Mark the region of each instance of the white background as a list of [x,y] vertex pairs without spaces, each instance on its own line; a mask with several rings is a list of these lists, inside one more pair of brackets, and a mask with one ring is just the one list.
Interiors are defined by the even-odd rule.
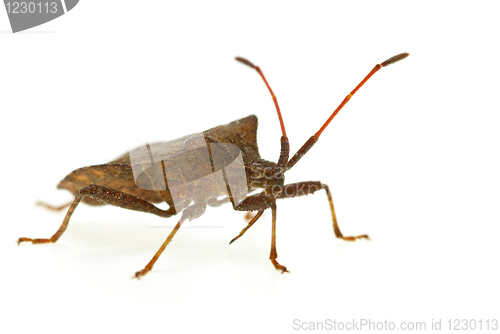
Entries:
[[[441,318],[444,332],[448,319],[499,319],[500,184],[498,155],[500,140],[498,9],[495,2],[418,2],[358,1],[347,5],[329,1],[206,2],[102,1],[81,1],[71,12],[49,23],[18,34],[11,34],[6,11],[0,10],[1,75],[0,79],[1,155],[0,305],[1,332],[74,333],[131,332],[169,333],[216,330],[222,333],[294,332],[294,318],[302,322],[369,320],[376,321],[423,321],[428,324]],[[373,241],[345,242],[334,238],[325,193],[278,202],[278,258],[292,273],[280,275],[268,260],[272,219],[269,211],[245,236],[229,247],[228,243],[246,224],[243,215],[227,206],[209,209],[201,219],[186,223],[160,258],[152,272],[138,282],[130,277],[146,265],[176,223],[176,218],[166,219],[112,207],[78,206],[67,231],[56,244],[16,246],[17,237],[51,237],[65,216],[33,205],[39,199],[58,205],[73,199],[70,193],[54,189],[58,182],[74,168],[106,162],[143,143],[172,139],[254,114],[259,117],[258,141],[263,158],[278,160],[280,131],[272,100],[256,72],[232,60],[234,56],[245,56],[263,69],[280,102],[293,153],[316,131],[340,102],[376,64],[400,52],[410,52],[410,57],[377,73],[343,109],[308,155],[287,176],[287,182],[320,180],[331,187],[341,229],[346,235],[368,233]]]

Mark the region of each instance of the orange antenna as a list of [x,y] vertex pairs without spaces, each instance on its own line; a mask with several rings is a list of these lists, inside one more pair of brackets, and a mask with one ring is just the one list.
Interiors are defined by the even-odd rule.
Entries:
[[361,87],[379,70],[383,67],[385,67],[404,59],[409,56],[409,53],[402,53],[388,59],[380,64],[377,64],[371,71],[355,88],[350,94],[348,94],[342,102],[323,125],[320,129],[314,136],[317,140],[322,133],[332,120],[344,106]]
[[273,92],[264,75],[260,68],[252,63],[246,59],[240,57],[236,57],[235,59],[240,62],[256,70],[259,74],[263,80],[267,87],[271,95],[276,108],[281,128],[283,136],[283,137],[287,137],[286,134],[285,128],[282,116],[278,103],[277,99]]
[[355,88],[350,94],[346,96],[342,102],[323,125],[318,132],[309,138],[306,142],[288,162],[286,165],[286,170],[290,170],[311,148],[318,140],[322,133],[332,120],[344,106],[351,98],[370,78],[374,74],[381,68],[392,64],[404,59],[409,56],[409,53],[402,53],[393,57],[392,57],[385,61],[380,64],[377,64],[371,71]]

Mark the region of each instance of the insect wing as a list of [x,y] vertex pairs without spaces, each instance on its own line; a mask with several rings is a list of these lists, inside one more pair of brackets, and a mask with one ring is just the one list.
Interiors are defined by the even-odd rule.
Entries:
[[237,145],[225,143],[209,143],[202,133],[196,133],[169,142],[161,143],[147,144],[129,152],[130,160],[135,182],[139,188],[150,190],[169,190],[177,212],[187,207],[192,201],[205,203],[208,199],[223,196],[229,196],[236,206],[247,196],[248,190],[245,168],[241,151]]
[[233,144],[225,143],[209,143],[214,169],[214,174],[221,175],[224,179],[224,184],[225,184],[230,197],[235,205],[237,205],[246,198],[248,191],[248,187],[245,169],[245,166],[242,153],[239,147]]

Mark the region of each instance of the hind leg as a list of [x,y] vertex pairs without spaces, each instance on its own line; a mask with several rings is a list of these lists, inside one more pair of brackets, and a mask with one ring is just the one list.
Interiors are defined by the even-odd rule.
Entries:
[[47,209],[54,211],[60,211],[72,204],[73,202],[66,203],[62,205],[58,206],[54,206],[44,202],[40,201],[39,201],[35,203],[37,204],[36,205],[44,207]]
[[150,213],[163,217],[169,217],[175,214],[175,210],[171,208],[167,210],[163,210],[146,201],[134,196],[99,185],[92,184],[81,189],[77,194],[74,200],[71,204],[63,221],[63,222],[57,232],[49,239],[36,238],[36,239],[22,237],[18,239],[18,245],[22,242],[32,242],[33,244],[48,243],[53,243],[57,241],[67,228],[71,216],[83,197],[88,196],[97,201],[126,209]]

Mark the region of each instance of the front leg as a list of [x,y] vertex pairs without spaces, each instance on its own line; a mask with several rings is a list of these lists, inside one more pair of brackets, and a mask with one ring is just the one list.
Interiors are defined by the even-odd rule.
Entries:
[[231,243],[235,240],[240,237],[253,225],[266,209],[271,208],[272,212],[272,233],[271,246],[270,259],[274,266],[277,270],[281,270],[282,273],[289,272],[286,267],[278,263],[276,259],[278,257],[276,249],[276,199],[266,193],[261,193],[256,195],[250,196],[241,202],[238,206],[234,206],[234,210],[243,211],[259,210],[259,211],[246,228],[241,232],[239,236],[232,240]]
[[305,181],[307,182],[302,182],[285,185],[281,194],[276,198],[278,199],[291,198],[311,194],[319,190],[324,189],[327,195],[330,206],[332,216],[334,233],[335,233],[336,237],[348,241],[352,241],[363,238],[369,239],[368,235],[350,236],[343,236],[339,228],[334,208],[332,197],[328,186],[318,181]]
[[[241,231],[239,235],[232,239],[229,244],[231,244],[242,236],[260,217],[263,214],[264,210],[260,210],[249,222],[247,226]],[[251,211],[247,212],[250,213],[250,212]]]

